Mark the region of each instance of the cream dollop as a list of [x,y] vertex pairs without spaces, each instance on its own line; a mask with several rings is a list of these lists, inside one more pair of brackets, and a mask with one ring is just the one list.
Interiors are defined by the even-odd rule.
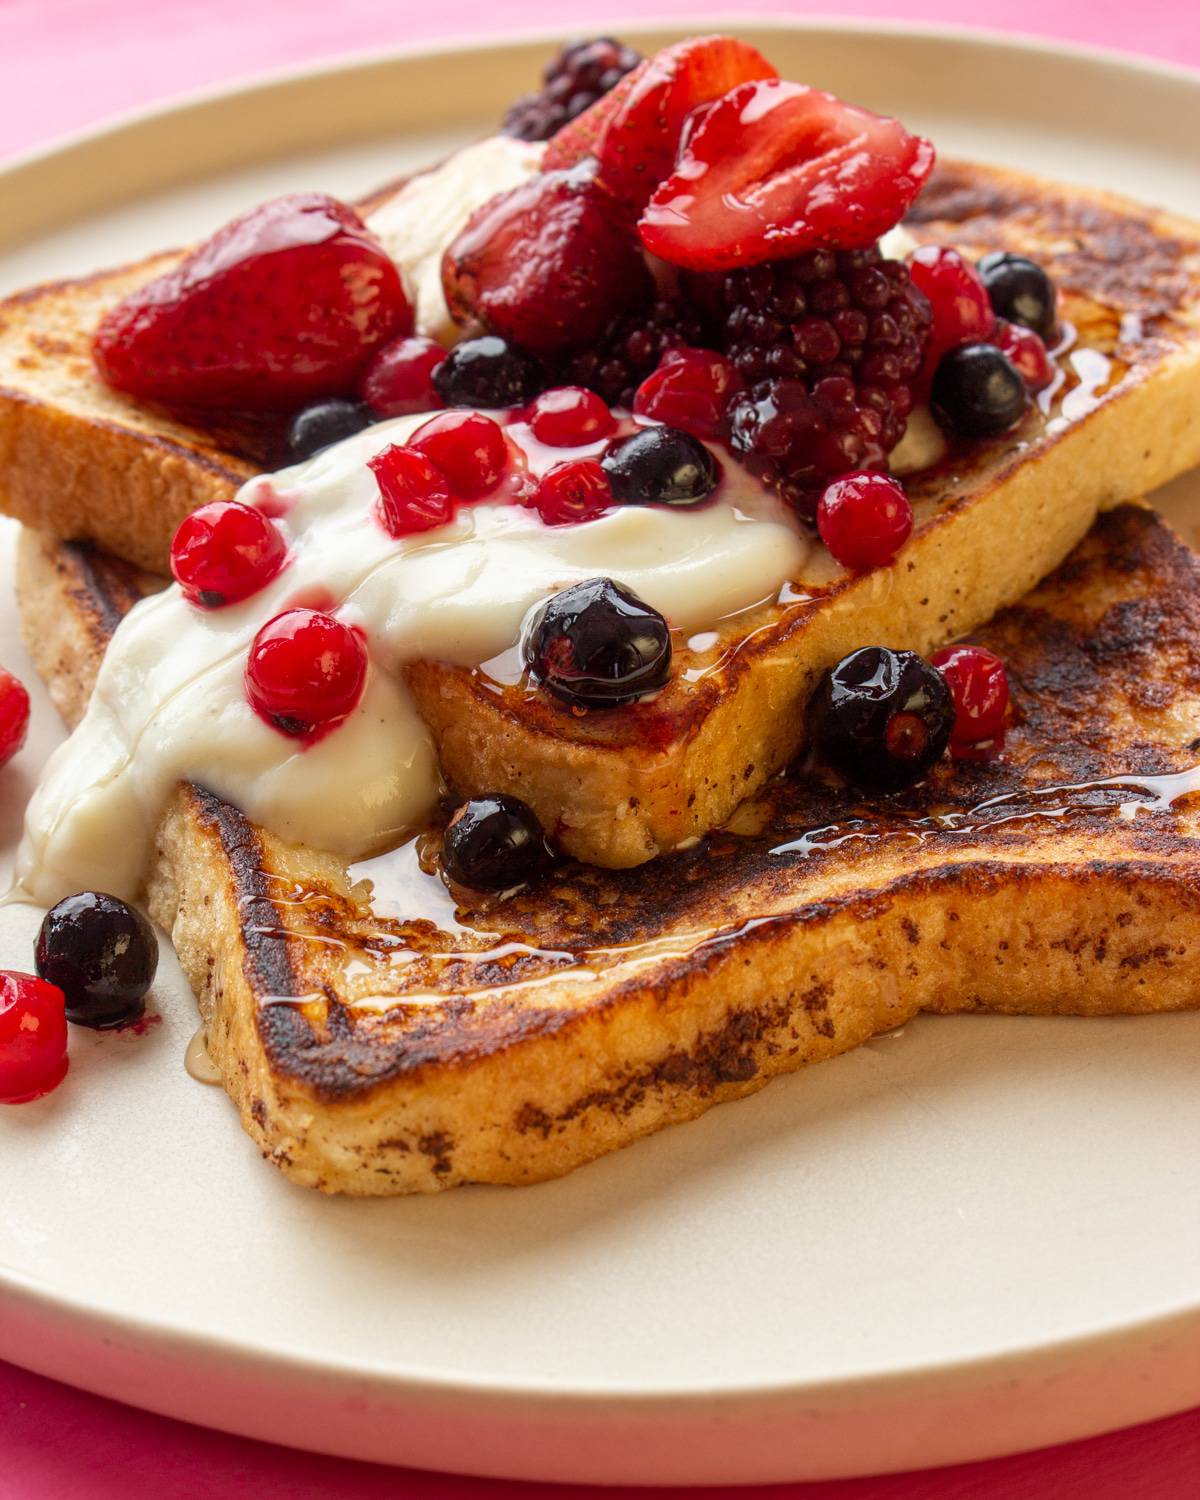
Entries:
[[[802,569],[810,546],[778,501],[727,459],[721,489],[710,502],[690,510],[626,505],[586,524],[547,527],[534,511],[502,499],[461,508],[450,526],[395,540],[373,518],[378,485],[366,461],[391,443],[403,442],[426,417],[418,416],[377,424],[301,465],[248,482],[241,494],[246,503],[282,502],[291,562],[267,587],[241,604],[207,612],[189,605],[176,585],[138,604],[117,629],[106,654],[86,717],[49,762],[28,809],[17,875],[26,894],[47,905],[80,888],[101,888],[130,899],[137,894],[158,820],[176,783],[197,781],[282,838],[354,858],[375,850],[425,821],[439,795],[438,768],[430,736],[403,679],[405,664],[422,659],[478,665],[514,646],[529,610],[557,589],[596,575],[615,577],[689,633],[767,596]],[[246,701],[243,667],[257,629],[281,610],[316,599],[364,628],[371,661],[367,687],[355,712],[325,737],[305,749],[259,719]],[[568,452],[540,447],[521,423],[510,427],[515,467],[539,471]]]

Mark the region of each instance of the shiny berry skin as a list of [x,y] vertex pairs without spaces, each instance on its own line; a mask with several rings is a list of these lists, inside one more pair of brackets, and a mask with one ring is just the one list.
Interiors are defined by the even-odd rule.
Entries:
[[34,976],[12,971],[0,971],[0,1104],[19,1104],[33,1101],[49,1093],[63,1080],[68,1068],[68,1030],[65,1012],[65,998],[61,989]]
[[931,655],[930,663],[942,674],[949,686],[955,702],[956,716],[952,736],[952,752],[959,745],[970,746],[982,741],[993,740],[1003,734],[1010,698],[1010,692],[1005,668],[1001,659],[986,648],[971,646],[951,646]]
[[744,380],[728,358],[711,350],[681,347],[666,351],[658,367],[640,384],[634,397],[633,410],[637,414],[710,440],[722,440],[728,433],[728,407],[733,396],[744,388]]
[[446,476],[425,454],[411,447],[391,445],[367,462],[376,477],[380,493],[375,515],[384,529],[394,540],[447,525],[454,518],[455,505]]
[[410,437],[408,445],[426,456],[443,472],[455,497],[468,502],[479,501],[495,489],[506,472],[509,460],[508,442],[500,426],[491,418],[477,412],[451,411],[440,414],[418,428]]
[[1045,344],[1039,334],[1029,328],[998,319],[989,341],[1004,353],[1019,371],[1032,393],[1042,390],[1053,381],[1055,370]]
[[444,875],[456,885],[483,892],[509,891],[526,883],[548,866],[550,856],[540,824],[532,810],[522,800],[506,794],[489,794],[471,799],[459,807],[445,830],[441,858]]
[[565,46],[544,69],[544,89],[518,99],[506,113],[501,129],[502,134],[529,141],[548,140],[605,95],[642,60],[639,53],[612,38],[601,37],[572,42]]
[[994,252],[981,259],[978,269],[992,306],[997,316],[1032,329],[1045,338],[1050,336],[1055,328],[1057,295],[1053,282],[1039,265],[1026,257],[1007,252]]
[[153,928],[141,913],[118,898],[102,892],[84,891],[61,900],[44,918],[36,940],[35,959],[38,975],[62,991],[66,1000],[66,1017],[70,1022],[96,1029],[108,1029],[133,1023],[144,1014],[144,999],[157,969],[158,947]]
[[600,463],[593,459],[576,459],[555,465],[538,479],[531,504],[547,525],[575,524],[595,519],[609,510],[615,503],[609,481]]
[[658,504],[688,506],[702,502],[712,494],[720,479],[720,468],[712,453],[691,434],[672,427],[652,426],[616,440],[606,449],[601,462],[617,501],[626,504]]
[[909,260],[909,273],[913,283],[929,302],[933,319],[925,363],[926,372],[932,374],[945,351],[963,343],[984,341],[990,337],[995,323],[995,314],[983,283],[974,266],[953,248],[927,244],[918,248]]
[[688,302],[677,299],[662,299],[641,310],[612,319],[599,339],[568,356],[561,371],[564,379],[599,393],[611,406],[631,409],[637,387],[658,366],[667,350],[685,346],[701,346],[709,342],[709,329],[704,314]]
[[939,672],[915,653],[868,646],[852,653],[825,673],[808,707],[808,726],[813,742],[828,763],[855,785],[867,791],[896,791],[921,779],[946,750],[956,720],[952,692]]
[[534,437],[544,445],[556,447],[577,447],[601,441],[615,432],[616,422],[607,404],[592,391],[577,386],[559,386],[551,389],[538,396],[530,406],[527,418]]
[[662,686],[669,676],[671,657],[670,631],[664,616],[609,578],[596,578],[574,585],[551,597],[535,616],[524,641],[524,660],[538,683],[567,704],[598,708],[615,707]]
[[15,676],[0,667],[0,766],[7,764],[22,748],[26,739],[30,716],[30,702],[27,690]]
[[1024,378],[1005,354],[989,343],[961,344],[943,356],[934,375],[930,393],[931,408],[936,421],[946,430],[963,437],[982,438],[995,437],[1013,428],[1024,416],[1029,404],[1029,394]]
[[536,361],[498,336],[490,334],[461,341],[445,357],[433,375],[433,385],[441,400],[450,407],[506,409],[523,405],[546,387],[546,376]]
[[170,569],[188,601],[204,609],[214,609],[242,601],[258,592],[279,573],[287,560],[287,546],[282,533],[261,511],[237,501],[215,501],[200,507],[182,520],[171,543]]
[[389,418],[435,410],[444,404],[433,383],[433,376],[447,358],[447,351],[442,345],[427,337],[412,335],[392,341],[378,351],[364,373],[359,388],[361,399],[378,418]]
[[377,347],[412,328],[412,314],[397,267],[352,208],[324,194],[303,193],[272,200],[233,220],[171,271],[137,289],[102,319],[93,341],[94,362],[108,385],[156,405],[183,411],[293,411],[320,397],[350,395],[362,368]]
[[292,738],[312,740],[344,719],[360,701],[367,674],[367,648],[362,632],[326,612],[295,607],[276,616],[260,629],[250,648],[245,673],[246,695],[255,711],[276,730]]
[[913,521],[912,508],[902,484],[894,478],[879,473],[862,472],[848,474],[830,484],[823,492],[817,510],[817,527],[822,540],[837,562],[855,571],[864,572],[890,563],[911,533]]
[[340,398],[329,398],[311,404],[296,415],[289,426],[287,440],[290,457],[295,461],[302,461],[370,426],[375,419],[372,409],[364,403]]

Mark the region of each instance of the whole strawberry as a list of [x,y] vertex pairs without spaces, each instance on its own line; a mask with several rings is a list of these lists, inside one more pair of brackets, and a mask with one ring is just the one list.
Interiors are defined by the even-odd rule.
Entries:
[[650,299],[652,281],[627,212],[596,180],[596,163],[586,160],[570,170],[546,172],[488,201],[472,217],[444,254],[442,276],[447,302],[457,322],[477,322],[531,353],[545,357],[584,345],[601,334],[611,318]]
[[327,195],[308,193],[277,198],[230,222],[175,269],[137,290],[104,317],[94,337],[93,354],[99,373],[112,387],[167,409],[211,411],[292,410],[318,397],[348,394],[373,350],[389,339],[411,331],[413,317],[397,268],[352,209]]

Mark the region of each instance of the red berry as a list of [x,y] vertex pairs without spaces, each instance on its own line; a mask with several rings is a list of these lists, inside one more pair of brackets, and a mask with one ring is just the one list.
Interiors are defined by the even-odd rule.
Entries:
[[624,209],[595,180],[595,163],[585,162],[568,171],[546,172],[488,201],[471,218],[444,254],[442,274],[447,303],[458,322],[478,321],[513,344],[538,356],[553,356],[599,337],[611,317],[649,299],[654,286]]
[[918,248],[911,257],[909,269],[912,282],[924,295],[932,308],[933,320],[924,366],[926,376],[930,377],[945,353],[962,343],[988,341],[995,325],[995,315],[985,287],[974,266],[957,251],[948,247],[929,245]]
[[397,339],[378,350],[368,366],[359,387],[360,397],[378,417],[388,418],[435,410],[445,405],[433,384],[433,374],[446,358],[447,350],[431,338],[414,335]]
[[1037,332],[1025,326],[997,319],[990,341],[1004,353],[1023,376],[1029,389],[1034,392],[1044,389],[1054,378],[1054,367],[1044,342]]
[[50,1092],[61,1082],[68,1069],[68,1031],[65,1013],[65,998],[61,989],[34,976],[12,971],[0,971],[0,1103],[18,1104],[32,1101]]
[[504,475],[509,461],[508,445],[502,428],[492,419],[478,412],[456,410],[443,413],[422,424],[410,438],[409,445],[428,457],[445,475],[455,498],[468,502],[480,500],[493,491]]
[[538,480],[532,503],[547,526],[584,522],[597,518],[613,505],[613,494],[607,477],[598,460],[579,459],[562,462],[554,466]]
[[827,486],[821,496],[817,510],[817,524],[820,535],[833,557],[843,565],[857,571],[866,571],[889,564],[911,533],[913,521],[911,505],[901,484],[895,479],[879,473],[861,472],[847,474]]
[[172,541],[170,563],[172,574],[191,603],[210,610],[243,600],[259,591],[279,573],[286,561],[287,547],[282,533],[261,511],[236,501],[215,501],[200,507],[182,520]]
[[659,365],[642,383],[635,394],[633,408],[635,413],[684,430],[696,436],[714,440],[724,438],[728,432],[728,408],[732,397],[745,387],[742,378],[730,360],[710,350],[680,347],[667,351]]
[[218,410],[296,410],[318,397],[350,394],[365,360],[383,342],[412,328],[412,314],[397,268],[352,209],[325,194],[307,193],[275,199],[232,221],[176,268],[134,292],[104,317],[94,338],[93,353],[100,374],[113,387],[167,408]]
[[30,700],[24,685],[13,675],[0,667],[0,766],[5,765],[25,745],[30,715]]
[[681,148],[674,174],[658,186],[638,224],[645,247],[668,262],[693,270],[722,270],[792,256],[811,249],[855,249],[867,247],[901,219],[931,172],[935,154],[929,142],[908,133],[897,121],[862,110],[821,91],[781,80],[741,83],[707,109]]
[[929,658],[930,662],[945,678],[955,702],[956,714],[951,747],[955,754],[982,741],[995,740],[1003,734],[1010,696],[1006,672],[1002,660],[987,649],[974,646],[952,646],[938,651]]
[[721,97],[738,84],[757,79],[777,79],[777,72],[755,48],[731,36],[714,35],[692,38],[662,50],[641,65],[550,142],[545,167],[570,165],[588,155],[598,158],[600,179],[606,188],[636,212],[643,208],[656,186],[673,171],[679,143],[695,110]]
[[248,700],[259,715],[280,732],[294,738],[311,739],[344,719],[359,702],[367,674],[367,651],[364,633],[330,614],[309,608],[293,608],[276,616],[260,629],[250,648],[245,675]]
[[597,442],[611,435],[616,430],[616,422],[608,406],[597,394],[578,386],[563,386],[554,388],[537,397],[529,408],[528,421],[534,437],[541,443],[555,447],[575,447]]
[[391,445],[367,462],[376,477],[380,493],[376,514],[385,531],[397,539],[448,524],[454,518],[455,506],[445,473],[423,453],[412,447]]

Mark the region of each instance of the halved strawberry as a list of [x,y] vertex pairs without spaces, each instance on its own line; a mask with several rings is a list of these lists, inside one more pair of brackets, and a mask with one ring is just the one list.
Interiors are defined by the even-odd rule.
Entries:
[[105,315],[94,337],[93,356],[100,373],[112,387],[168,409],[235,411],[293,410],[316,397],[350,394],[359,371],[379,345],[412,329],[412,313],[397,268],[354,210],[324,194],[306,193],[274,199],[233,220],[173,270],[138,289]]
[[594,161],[566,171],[545,172],[483,204],[451,244],[443,257],[442,276],[447,302],[455,319],[463,324],[474,320],[530,353],[549,357],[597,338],[612,318],[651,297],[653,284],[626,210],[596,182]]
[[594,155],[600,163],[599,179],[613,194],[639,212],[657,185],[672,172],[680,142],[691,112],[722,97],[735,86],[751,80],[777,79],[777,70],[754,48],[731,36],[711,35],[693,38],[662,50],[628,75],[615,88],[550,141],[546,165],[565,165],[583,155]]
[[721,270],[792,256],[814,248],[847,250],[868,246],[900,220],[931,173],[935,153],[930,142],[908,133],[899,122],[846,103],[829,94],[784,80],[741,83],[708,109],[681,150],[674,174],[656,189],[638,225],[645,248],[666,261],[693,270]]

